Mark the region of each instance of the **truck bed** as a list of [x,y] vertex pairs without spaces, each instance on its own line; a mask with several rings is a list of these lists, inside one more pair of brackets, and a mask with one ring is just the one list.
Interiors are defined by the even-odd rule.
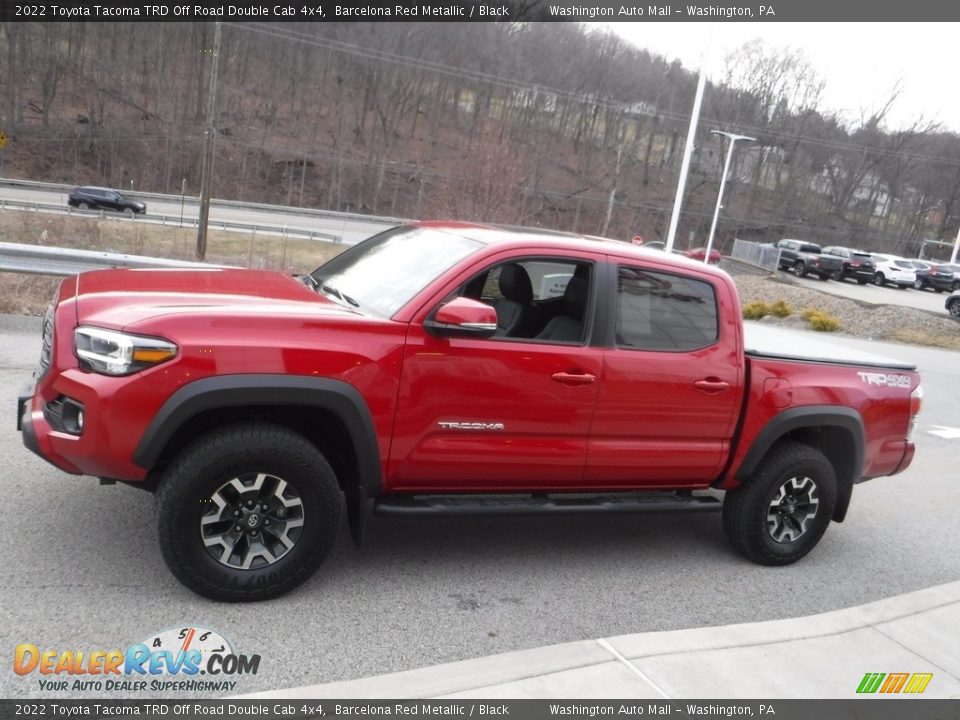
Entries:
[[745,353],[750,357],[778,359],[807,362],[819,362],[910,371],[916,370],[915,364],[889,358],[865,351],[838,346],[811,334],[764,325],[754,322],[744,322]]

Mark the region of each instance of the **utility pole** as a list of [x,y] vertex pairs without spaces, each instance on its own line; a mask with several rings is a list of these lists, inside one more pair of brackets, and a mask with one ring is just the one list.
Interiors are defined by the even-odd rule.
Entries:
[[212,65],[209,82],[205,137],[202,159],[201,180],[201,189],[196,253],[197,258],[201,260],[205,259],[207,240],[207,229],[210,205],[210,190],[216,132],[215,121],[218,69],[221,35],[221,24],[218,20],[215,25]]
[[711,134],[728,138],[729,144],[723,169],[723,173],[718,193],[717,201],[704,257],[704,262],[709,263],[710,254],[712,247],[720,210],[727,177],[733,153],[735,142],[739,140],[752,141],[757,140],[752,137],[716,130],[712,130]]

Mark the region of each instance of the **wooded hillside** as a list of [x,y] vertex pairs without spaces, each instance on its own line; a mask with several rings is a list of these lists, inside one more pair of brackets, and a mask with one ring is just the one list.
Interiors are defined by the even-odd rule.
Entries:
[[[219,64],[213,194],[218,197],[410,217],[456,218],[542,226],[627,238],[638,232],[650,241],[666,234],[696,80],[691,73],[609,35],[572,23],[316,23],[224,23]],[[722,246],[736,237],[770,240],[788,236],[916,254],[921,238],[952,238],[960,221],[960,138],[926,121],[892,131],[883,123],[896,92],[852,126],[842,123],[819,103],[823,82],[800,54],[750,45],[728,60],[724,83],[708,87],[678,241],[681,247],[704,244],[712,216],[726,147],[708,132],[716,128],[755,136],[757,142],[738,144],[718,234]],[[4,164],[7,176],[173,193],[197,194],[214,32],[213,23],[9,23],[0,32],[2,127],[10,137]]]

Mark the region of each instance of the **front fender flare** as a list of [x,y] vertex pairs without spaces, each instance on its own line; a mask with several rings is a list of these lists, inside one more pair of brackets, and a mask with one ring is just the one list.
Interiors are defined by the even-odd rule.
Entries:
[[360,392],[350,384],[335,379],[271,374],[235,374],[201,379],[185,385],[168,398],[145,431],[133,455],[133,462],[149,471],[154,467],[171,438],[190,419],[205,411],[224,408],[286,405],[295,406],[311,406],[332,412],[345,424],[353,443],[360,483],[365,495],[372,497],[380,494],[382,483],[381,461],[376,432],[369,410]]

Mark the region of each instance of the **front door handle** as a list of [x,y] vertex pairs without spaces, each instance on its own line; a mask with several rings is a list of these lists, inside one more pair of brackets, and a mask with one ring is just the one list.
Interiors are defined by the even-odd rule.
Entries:
[[728,382],[720,380],[716,378],[706,378],[694,382],[694,387],[699,390],[708,394],[716,394],[728,390],[730,386]]
[[592,374],[586,373],[557,372],[552,375],[552,379],[561,383],[572,386],[589,384],[595,382],[596,376]]

